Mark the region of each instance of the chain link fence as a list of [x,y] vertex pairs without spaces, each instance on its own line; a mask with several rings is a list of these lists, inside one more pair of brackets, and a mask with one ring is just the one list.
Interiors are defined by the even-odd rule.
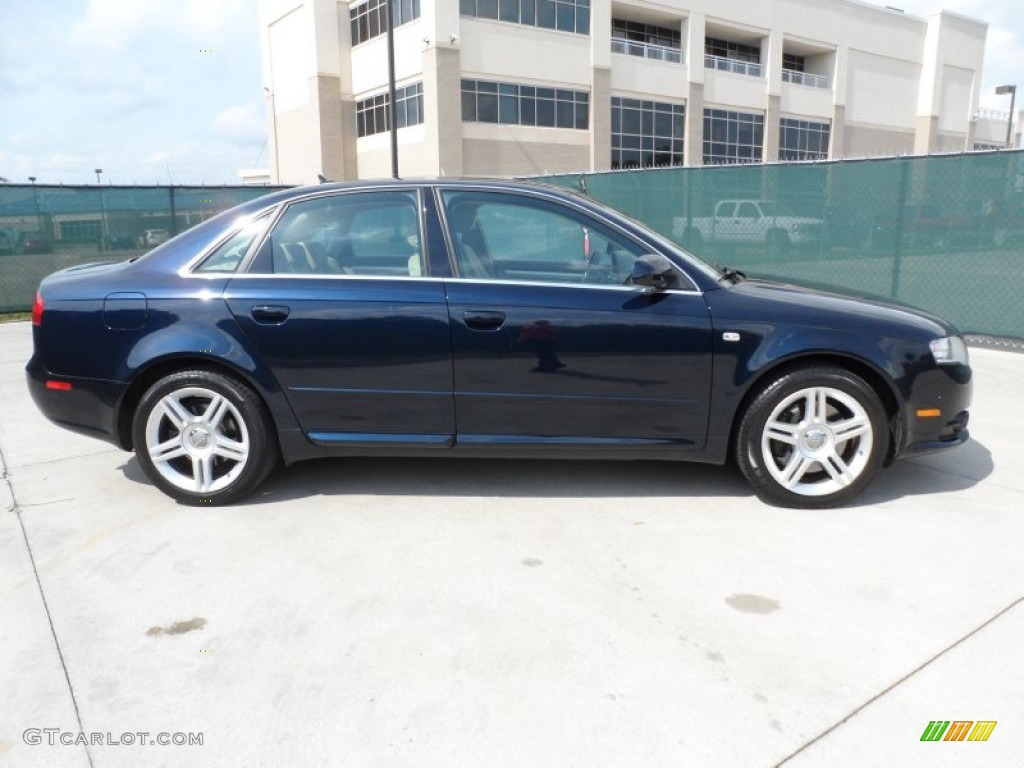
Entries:
[[0,184],[0,312],[28,310],[31,306],[37,285],[46,274],[74,265],[105,260],[123,260],[145,252],[175,235],[233,206],[283,187],[156,187],[16,185]]
[[653,169],[544,177],[540,180],[579,190],[638,219],[709,261],[761,275],[837,286],[849,290],[887,296],[939,314],[967,333],[1024,338],[1024,151],[1000,151],[950,155],[809,163]]
[[[642,221],[711,262],[779,278],[814,282],[898,299],[949,318],[963,331],[982,336],[1024,339],[1024,166],[1024,150],[952,155],[809,163],[654,169],[543,177],[544,181],[577,189]],[[225,209],[280,187],[85,187],[2,185],[0,189],[0,311],[28,310],[41,277],[59,269],[84,262],[130,258]]]

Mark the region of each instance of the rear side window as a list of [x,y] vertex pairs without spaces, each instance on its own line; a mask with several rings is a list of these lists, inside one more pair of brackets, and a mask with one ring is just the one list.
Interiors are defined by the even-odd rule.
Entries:
[[253,243],[262,234],[270,219],[271,215],[267,214],[256,219],[240,230],[211,252],[193,271],[199,273],[232,273],[236,271],[239,265]]
[[424,260],[416,194],[412,192],[367,192],[340,195],[301,201],[290,206],[274,228],[261,251],[267,254],[262,266],[277,274],[398,276],[422,276]]

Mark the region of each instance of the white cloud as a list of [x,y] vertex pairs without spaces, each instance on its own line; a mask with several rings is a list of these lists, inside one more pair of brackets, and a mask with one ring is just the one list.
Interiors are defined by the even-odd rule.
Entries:
[[250,166],[267,137],[262,115],[258,25],[256,0],[61,0],[60,2],[20,2],[17,13],[4,16],[3,42],[0,46],[0,145],[8,154],[0,154],[0,175],[13,178],[36,175],[41,183],[95,182],[94,167],[104,167],[103,181],[167,183],[167,165],[175,181],[230,183],[237,181],[236,169]]
[[244,104],[228,107],[217,113],[214,118],[214,133],[219,137],[234,144],[262,144],[267,136],[267,129],[262,104],[258,102],[249,102]]
[[[181,8],[182,14],[189,25],[202,32],[209,34],[228,29],[241,16],[256,13],[256,0],[189,0],[183,4],[178,0],[171,0],[177,8]],[[211,45],[216,47],[216,40],[211,40]]]
[[84,13],[70,28],[68,36],[71,43],[82,50],[90,50],[101,55],[120,52],[126,49],[141,29],[150,24],[158,17],[159,6],[164,5],[162,0],[89,0]]

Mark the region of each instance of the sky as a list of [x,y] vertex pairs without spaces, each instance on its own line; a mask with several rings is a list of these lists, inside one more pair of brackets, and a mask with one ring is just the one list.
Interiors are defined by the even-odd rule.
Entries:
[[239,183],[238,170],[267,165],[266,138],[256,0],[0,0],[0,176],[22,184],[35,175],[38,183],[96,183],[95,169],[101,167],[103,184]]
[[[239,183],[238,170],[267,166],[266,125],[260,65],[257,0],[0,0],[0,177],[24,184],[33,175],[39,183],[96,183],[95,168],[102,168],[102,184]],[[888,3],[918,16],[941,7],[990,22],[980,106],[1007,110],[1009,97],[993,95],[996,84],[1021,84],[1024,103],[1024,16],[1010,0],[892,0]]]

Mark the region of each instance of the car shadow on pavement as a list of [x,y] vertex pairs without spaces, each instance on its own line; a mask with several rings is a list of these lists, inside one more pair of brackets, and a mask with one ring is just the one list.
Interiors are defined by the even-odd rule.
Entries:
[[696,496],[742,497],[751,495],[750,488],[734,468],[675,462],[637,461],[598,461],[446,458],[426,459],[358,459],[319,461],[276,472],[264,489],[267,502],[284,498],[300,498],[314,489],[323,494],[498,497],[527,498],[618,498]]
[[[751,496],[751,490],[735,467],[663,461],[537,460],[478,458],[414,458],[400,457],[360,458],[320,459],[300,462],[290,467],[278,467],[267,481],[241,504],[254,504],[296,500],[317,496],[391,496],[544,497],[565,498],[709,496],[738,497]],[[126,478],[141,484],[151,485],[133,454],[120,468]]]
[[871,485],[848,506],[863,506],[896,500],[905,497],[968,490],[992,474],[995,465],[990,451],[984,444],[973,438],[969,442],[959,447],[933,454],[898,461],[888,468],[880,471]]
[[[243,500],[243,504],[273,503],[319,496],[445,496],[537,498],[584,498],[697,497],[750,498],[753,492],[733,463],[724,466],[668,461],[602,461],[387,457],[323,459],[301,462],[289,468],[279,467],[253,495]],[[848,506],[863,506],[897,500],[902,497],[967,490],[989,475],[994,467],[991,452],[975,439],[964,446],[947,452],[901,461],[879,472],[871,486]],[[120,467],[126,478],[141,484],[150,484],[134,456]]]

